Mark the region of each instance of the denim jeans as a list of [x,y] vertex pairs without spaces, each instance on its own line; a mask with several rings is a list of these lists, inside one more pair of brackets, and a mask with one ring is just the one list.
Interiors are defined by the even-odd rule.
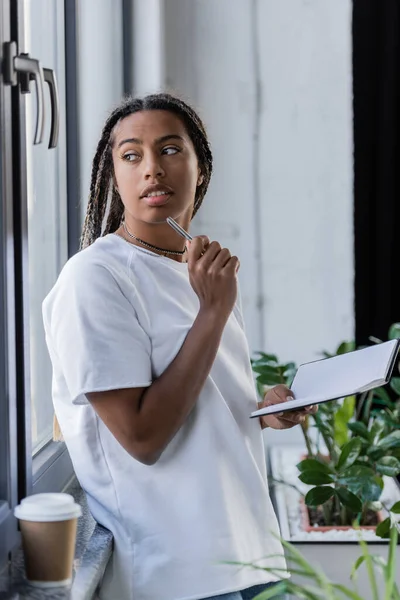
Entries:
[[276,584],[277,583],[272,583],[268,584],[265,584],[253,586],[244,590],[238,592],[234,592],[226,594],[215,596],[205,599],[208,600],[253,600],[257,595]]

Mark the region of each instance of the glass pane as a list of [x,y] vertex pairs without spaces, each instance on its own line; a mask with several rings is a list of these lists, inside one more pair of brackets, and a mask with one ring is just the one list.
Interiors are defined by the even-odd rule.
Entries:
[[54,149],[48,149],[51,118],[52,116],[48,84],[45,84],[45,137],[42,144],[33,146],[33,137],[36,121],[36,101],[33,84],[31,84],[32,93],[27,95],[27,133],[29,277],[30,336],[32,423],[32,438],[33,452],[36,452],[51,439],[52,432],[53,410],[51,396],[52,369],[46,346],[42,322],[41,306],[44,298],[54,284],[61,269],[67,258],[66,154],[65,96],[64,2],[60,0],[25,0],[26,30],[26,50],[33,57],[39,59],[43,67],[53,69],[57,79],[60,102],[60,129],[58,147]]

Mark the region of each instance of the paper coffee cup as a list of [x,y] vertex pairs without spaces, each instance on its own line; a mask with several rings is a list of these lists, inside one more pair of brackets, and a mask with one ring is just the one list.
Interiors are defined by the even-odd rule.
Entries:
[[67,494],[36,494],[23,499],[20,505],[15,508],[14,513],[20,522],[27,580],[32,586],[44,587],[65,586],[70,584],[72,580],[72,570],[75,550],[77,523],[77,518],[82,515],[81,507],[75,503],[73,497]]

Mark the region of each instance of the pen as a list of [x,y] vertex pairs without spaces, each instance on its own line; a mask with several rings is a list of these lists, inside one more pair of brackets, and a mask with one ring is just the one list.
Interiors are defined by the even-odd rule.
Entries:
[[173,218],[169,217],[166,220],[169,225],[179,234],[187,240],[192,242],[193,237],[181,227],[180,226]]

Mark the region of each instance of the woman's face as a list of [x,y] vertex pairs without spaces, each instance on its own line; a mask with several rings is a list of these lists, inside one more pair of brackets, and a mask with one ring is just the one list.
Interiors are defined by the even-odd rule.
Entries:
[[150,223],[165,222],[167,215],[185,221],[192,216],[197,186],[203,183],[194,146],[181,120],[174,114],[165,110],[138,111],[128,116],[119,122],[114,129],[112,149],[115,182],[125,208],[125,213],[135,220]]

